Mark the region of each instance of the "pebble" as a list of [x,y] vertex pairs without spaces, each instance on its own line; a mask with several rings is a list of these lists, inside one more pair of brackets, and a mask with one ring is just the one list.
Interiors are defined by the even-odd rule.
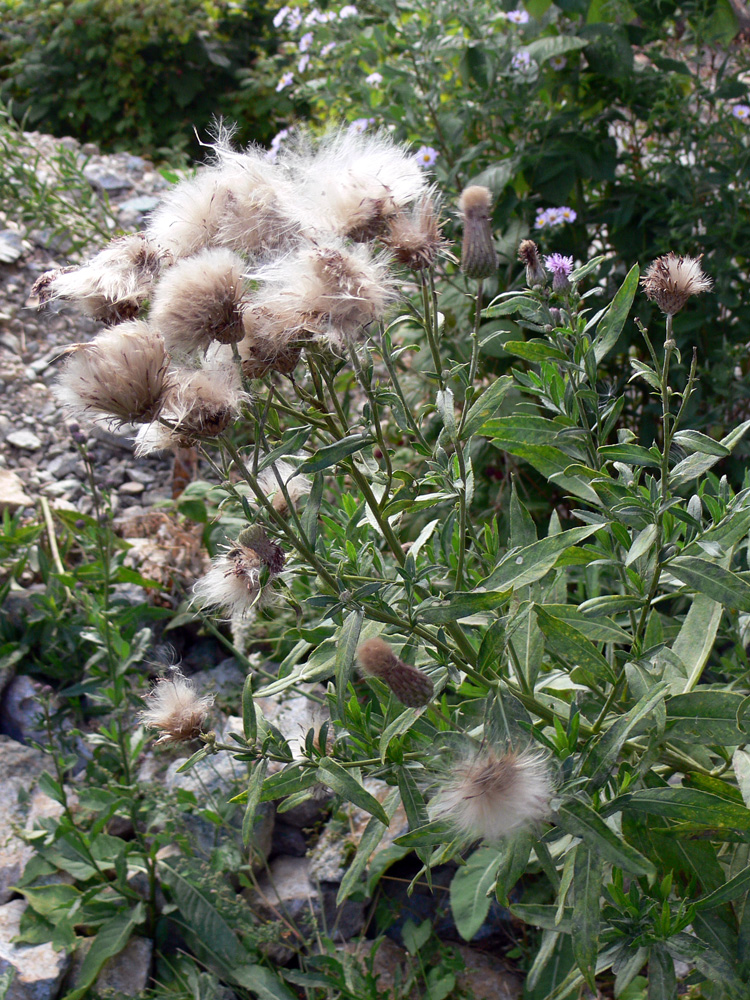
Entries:
[[16,261],[21,258],[24,252],[23,241],[19,233],[14,230],[0,230],[0,263],[11,263]]
[[36,450],[40,448],[42,443],[38,436],[30,430],[20,430],[7,435],[6,440],[16,448],[26,450]]
[[142,494],[145,488],[143,483],[131,480],[123,483],[119,488],[119,492],[132,496]]

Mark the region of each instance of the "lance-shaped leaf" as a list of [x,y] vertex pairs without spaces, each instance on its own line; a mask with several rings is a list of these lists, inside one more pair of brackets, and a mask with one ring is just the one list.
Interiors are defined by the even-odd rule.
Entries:
[[670,561],[667,567],[668,572],[695,590],[706,595],[713,600],[729,608],[750,613],[750,584],[735,573],[715,563],[698,557],[680,556]]
[[597,364],[601,362],[604,358],[615,345],[625,325],[638,286],[639,268],[637,264],[632,267],[597,326],[597,330],[593,345]]
[[491,904],[491,891],[494,885],[498,871],[503,861],[503,852],[491,847],[481,847],[468,858],[466,863],[456,871],[450,886],[450,898],[451,910],[457,929],[464,940],[471,941],[485,920]]
[[491,574],[482,582],[482,586],[503,591],[518,588],[535,582],[543,577],[554,565],[562,553],[602,528],[601,524],[577,527],[552,535],[516,550],[512,550],[506,554]]
[[319,780],[345,799],[376,817],[387,826],[389,821],[387,815],[379,801],[361,785],[350,771],[337,762],[328,758],[322,758],[317,771]]
[[554,617],[546,612],[542,606],[535,605],[534,609],[538,623],[547,640],[547,647],[575,666],[579,666],[596,677],[613,682],[615,679],[612,668],[606,659],[593,644],[575,627],[570,623]]
[[632,847],[610,828],[598,814],[588,805],[581,801],[572,800],[562,804],[558,812],[558,825],[566,832],[579,837],[592,849],[597,851],[604,859],[633,874],[654,876],[657,872],[652,862]]
[[572,936],[576,961],[592,990],[596,989],[594,982],[598,949],[603,862],[597,851],[592,849],[583,841],[577,845],[573,879],[574,901],[572,920]]

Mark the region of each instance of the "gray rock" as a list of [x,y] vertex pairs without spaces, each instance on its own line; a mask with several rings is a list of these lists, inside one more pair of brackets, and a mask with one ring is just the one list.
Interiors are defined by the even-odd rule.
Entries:
[[21,450],[36,450],[40,448],[42,444],[41,440],[32,431],[23,429],[13,432],[7,435],[6,439],[8,443]]
[[20,507],[30,506],[33,502],[24,491],[24,485],[22,481],[15,472],[8,470],[0,470],[0,510],[7,508],[14,509]]
[[337,885],[318,883],[311,878],[309,859],[279,856],[270,863],[267,870],[259,875],[255,888],[243,890],[243,894],[253,910],[261,919],[268,922],[278,920],[280,925],[279,941],[260,946],[272,960],[279,962],[288,961],[294,953],[294,941],[287,926],[290,922],[308,938],[308,931],[317,926],[335,940],[345,941],[360,932],[364,924],[364,903],[348,900],[340,907],[336,906]]
[[152,211],[161,203],[159,198],[147,195],[143,195],[131,198],[121,203],[118,207],[120,214],[132,214],[141,215]]
[[[11,897],[11,887],[16,884],[34,850],[17,834],[24,829],[30,829],[39,818],[60,816],[63,807],[35,787],[36,782],[47,765],[47,758],[39,751],[19,743],[6,736],[0,736],[0,903],[6,903]],[[2,946],[3,935],[0,931],[0,950]]]
[[[241,832],[244,807],[240,804],[230,804],[228,800],[246,788],[248,780],[248,764],[236,761],[227,751],[203,759],[187,772],[177,773],[187,757],[172,762],[166,773],[165,784],[168,789],[180,789],[194,793],[199,810],[209,809],[223,818],[220,826],[196,813],[184,816],[183,822],[189,833],[196,853],[206,857],[229,841],[241,846],[242,842]],[[261,803],[257,810],[251,842],[251,862],[262,867],[271,851],[275,809],[271,803]],[[220,738],[223,743],[233,743],[229,733],[243,731],[228,723]]]
[[100,190],[109,194],[114,194],[133,188],[132,182],[128,178],[108,170],[100,165],[90,163],[83,170],[84,175],[93,188]]
[[7,229],[0,231],[0,263],[12,263],[20,259],[24,252],[23,241],[19,233],[14,230]]
[[0,706],[0,731],[23,743],[33,740],[48,741],[41,716],[44,693],[42,684],[25,675],[16,677],[6,686]]
[[[103,966],[92,989],[98,993],[109,991],[131,997],[139,997],[147,987],[152,959],[153,943],[150,939],[135,936],[130,939],[121,952],[109,959]],[[93,938],[83,940],[73,955],[72,964],[65,978],[64,985],[65,992],[73,989],[82,964],[93,942]]]
[[50,943],[38,945],[12,944],[11,940],[19,933],[21,917],[28,904],[23,900],[14,900],[0,907],[0,974],[12,968],[16,973],[4,1000],[54,1000],[71,958],[63,951],[55,952]]
[[209,694],[224,695],[240,695],[245,681],[245,673],[234,658],[227,658],[211,669],[198,671],[190,677],[197,692],[202,695]]

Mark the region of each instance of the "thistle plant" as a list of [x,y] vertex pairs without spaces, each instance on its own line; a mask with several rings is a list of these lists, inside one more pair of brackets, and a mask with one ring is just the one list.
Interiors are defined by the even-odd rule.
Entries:
[[[483,293],[496,265],[489,191],[476,185],[464,192],[459,208],[467,232],[460,269],[441,236],[438,200],[410,154],[385,136],[336,132],[316,142],[303,137],[267,158],[259,150],[236,151],[220,136],[215,163],[196,179],[174,187],[145,233],[161,257],[153,284],[134,317],[75,350],[60,374],[61,398],[81,413],[141,424],[140,449],[194,441],[219,492],[227,545],[195,588],[194,602],[210,629],[213,608],[250,635],[260,622],[278,647],[278,675],[249,674],[242,702],[243,732],[230,743],[206,732],[188,764],[224,752],[249,766],[243,830],[249,840],[258,804],[293,794],[297,802],[320,783],[372,815],[339,889],[339,903],[363,889],[362,877],[400,802],[409,822],[388,856],[417,851],[425,879],[434,865],[461,859],[451,890],[454,920],[466,940],[478,931],[494,895],[539,934],[525,957],[529,995],[557,1000],[598,983],[621,994],[643,970],[651,976],[650,996],[671,998],[675,959],[687,957],[714,996],[741,996],[749,971],[737,959],[749,876],[743,846],[750,825],[745,744],[746,660],[724,655],[750,600],[742,568],[750,523],[750,490],[735,491],[710,472],[750,428],[748,421],[718,442],[686,426],[696,367],[680,387],[670,381],[674,297],[708,290],[708,281],[689,259],[653,265],[644,279],[647,294],[669,296],[663,354],[645,329],[630,381],[643,379],[661,406],[660,436],[648,442],[622,421],[630,382],[613,394],[598,382],[598,367],[616,347],[638,289],[639,267],[631,268],[613,299],[591,309],[596,258],[580,263],[522,241],[517,285],[483,306]],[[302,687],[323,703],[329,720],[294,746],[263,718],[256,698]],[[142,717],[170,742],[200,732],[205,705],[183,706],[190,694],[173,679],[158,685]],[[461,342],[446,339],[438,295],[450,284],[472,301],[473,323]],[[517,337],[502,346],[520,365],[498,379],[488,375],[484,351],[497,320],[513,322]],[[91,284],[85,267],[45,279],[47,294],[86,304]],[[540,479],[559,494],[559,502],[541,524],[527,509]],[[496,517],[483,472],[498,453],[508,468]],[[382,796],[365,788],[364,776],[380,781]],[[522,875],[530,897],[510,895]]]

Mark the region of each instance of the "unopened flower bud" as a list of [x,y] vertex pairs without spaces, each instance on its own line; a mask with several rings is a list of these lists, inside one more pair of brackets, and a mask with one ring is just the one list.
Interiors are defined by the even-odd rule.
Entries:
[[461,195],[458,204],[464,223],[461,269],[470,278],[481,279],[494,275],[498,266],[498,259],[492,237],[490,210],[491,206],[491,192],[485,187],[476,185],[465,188]]
[[527,239],[521,242],[519,246],[518,255],[519,260],[525,265],[527,286],[531,288],[537,285],[545,285],[547,280],[547,276],[540,257],[539,250],[536,244],[533,240]]
[[405,663],[394,655],[388,643],[378,637],[363,642],[358,648],[357,655],[363,672],[380,680],[387,685],[402,704],[408,707],[421,707],[431,702],[434,692],[434,684],[422,671]]

